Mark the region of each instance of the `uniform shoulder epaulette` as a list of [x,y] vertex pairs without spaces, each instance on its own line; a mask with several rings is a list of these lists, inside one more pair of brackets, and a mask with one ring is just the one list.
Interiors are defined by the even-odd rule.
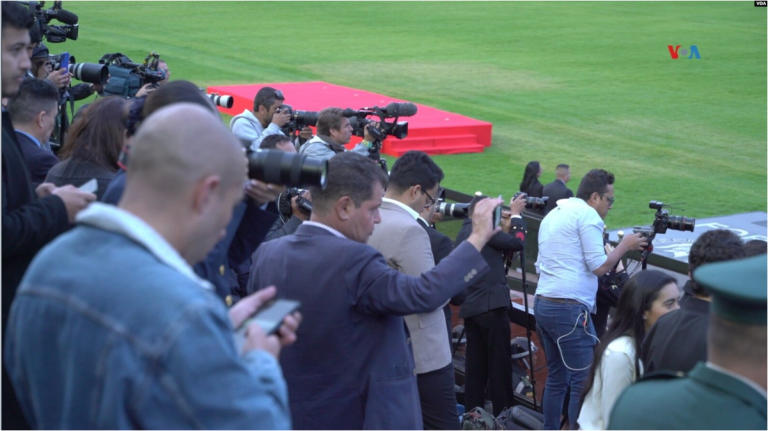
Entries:
[[659,370],[646,373],[637,381],[641,382],[655,380],[668,380],[681,378],[686,376],[685,372],[677,371],[662,370]]

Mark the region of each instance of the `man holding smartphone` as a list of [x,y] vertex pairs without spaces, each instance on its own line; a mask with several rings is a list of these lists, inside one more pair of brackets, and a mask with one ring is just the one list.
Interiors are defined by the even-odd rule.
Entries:
[[179,103],[160,109],[146,119],[133,139],[125,192],[117,206],[96,203],[78,216],[78,225],[38,255],[26,274],[13,305],[6,332],[4,361],[23,411],[33,429],[291,429],[286,387],[277,359],[282,347],[295,342],[300,315],[287,316],[276,335],[268,336],[257,324],[245,327],[242,351],[236,348],[233,330],[239,327],[276,293],[273,286],[242,300],[229,310],[215,294],[212,285],[195,274],[190,266],[202,260],[222,236],[236,205],[242,200],[247,168],[241,145],[214,113],[199,105]]

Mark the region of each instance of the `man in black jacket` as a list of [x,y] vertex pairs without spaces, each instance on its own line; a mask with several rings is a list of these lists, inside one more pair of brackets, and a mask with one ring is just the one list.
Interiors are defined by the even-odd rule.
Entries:
[[[96,197],[92,194],[82,192],[72,186],[56,188],[51,184],[44,184],[34,189],[8,113],[3,109],[2,116],[2,328],[6,325],[9,309],[19,283],[27,267],[37,251],[66,229],[77,213]],[[35,16],[18,2],[2,1],[2,98],[15,96],[30,64],[27,48],[30,42],[29,29],[33,24]],[[6,373],[3,367],[2,406],[3,427],[7,429],[23,429],[28,427],[23,418]]]
[[59,97],[59,93],[52,84],[44,80],[28,79],[22,83],[18,94],[9,101],[8,110],[12,122],[34,186],[43,183],[50,169],[60,161],[50,150],[45,148],[55,125]]
[[[467,296],[460,309],[460,315],[464,320],[467,335],[466,364],[465,405],[468,411],[475,407],[483,407],[485,398],[484,394],[487,382],[489,386],[488,398],[493,402],[493,414],[497,415],[505,408],[511,406],[513,399],[511,368],[510,324],[508,312],[511,303],[504,265],[504,253],[523,250],[525,240],[526,224],[520,215],[525,207],[525,195],[521,194],[518,198],[510,202],[511,217],[502,218],[503,230],[492,237],[481,252],[491,270],[466,290]],[[470,218],[465,221],[456,237],[456,247],[470,235],[472,227],[471,219],[475,204],[484,196],[476,196],[470,204],[469,211]]]
[[549,198],[544,209],[544,215],[548,214],[553,209],[557,206],[557,201],[561,199],[567,199],[574,196],[572,191],[566,187],[566,183],[571,179],[570,167],[566,164],[559,164],[556,169],[556,179],[552,182],[544,186],[543,191],[543,196],[548,196]]

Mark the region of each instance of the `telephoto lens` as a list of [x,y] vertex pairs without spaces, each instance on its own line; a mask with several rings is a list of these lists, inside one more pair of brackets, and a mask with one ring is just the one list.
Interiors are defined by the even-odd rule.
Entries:
[[688,218],[684,216],[669,216],[667,221],[667,225],[668,229],[676,230],[681,231],[688,231],[693,232],[695,225],[695,218]]
[[215,93],[208,95],[213,103],[217,106],[223,107],[228,109],[232,108],[234,101],[233,97],[228,95],[219,95]]
[[436,212],[442,214],[446,216],[460,219],[464,219],[468,218],[468,212],[469,204],[463,203],[451,203],[441,202],[438,204],[438,208]]
[[249,167],[249,178],[273,184],[280,184],[289,187],[295,187],[306,188],[312,186],[318,186],[325,189],[327,181],[328,161],[311,158],[301,154],[284,152],[277,150],[256,150],[247,152]]
[[84,63],[78,63],[68,65],[68,72],[72,74],[75,79],[85,82],[104,86],[107,82],[109,73],[108,67],[102,64]]

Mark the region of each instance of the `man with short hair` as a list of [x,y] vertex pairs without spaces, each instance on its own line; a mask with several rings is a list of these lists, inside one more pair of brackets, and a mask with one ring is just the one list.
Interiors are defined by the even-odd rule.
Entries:
[[539,251],[536,267],[540,274],[534,305],[538,333],[546,354],[548,371],[543,404],[546,429],[558,429],[566,391],[570,388],[568,415],[571,429],[576,429],[582,388],[589,373],[596,339],[594,327],[589,315],[595,312],[595,302],[598,277],[612,269],[627,251],[640,250],[648,243],[640,234],[628,234],[607,256],[603,244],[604,220],[612,206],[614,199],[614,175],[602,169],[593,169],[583,177],[576,196],[562,202],[543,219],[539,231]]
[[[300,197],[312,202],[308,191],[304,191],[303,194],[293,196],[289,202],[285,194],[282,194],[278,200],[278,209],[281,213],[279,218],[275,221],[265,239],[267,241],[293,234],[300,225],[305,221],[309,220],[309,214],[301,211],[298,204]],[[268,149],[281,151],[289,153],[295,153],[297,152],[295,147],[287,136],[280,134],[266,136],[262,142],[260,149]],[[289,214],[286,207],[290,207],[290,212]],[[284,216],[288,220],[283,220]]]
[[[443,172],[425,152],[408,151],[395,161],[390,173],[388,186],[380,208],[381,221],[375,228],[367,243],[382,254],[389,266],[407,275],[419,277],[434,267],[435,263],[428,234],[418,223],[419,211],[436,205],[441,181],[444,177]],[[424,313],[409,315],[404,317],[413,350],[423,420],[425,429],[458,429],[460,425],[456,413],[456,404],[451,350],[446,334],[444,313],[441,306]]]
[[[77,213],[96,197],[92,194],[82,192],[70,185],[58,188],[49,183],[34,188],[8,112],[3,108],[2,118],[2,226],[2,328],[6,327],[9,309],[19,283],[33,256],[52,239],[67,229]],[[2,1],[2,98],[15,97],[30,65],[27,48],[30,42],[29,28],[34,24],[34,15],[18,2]],[[21,414],[6,372],[3,367],[2,404],[3,426],[11,429],[28,427]]]
[[499,199],[488,199],[478,204],[475,228],[471,237],[434,268],[418,277],[411,277],[389,267],[385,258],[366,243],[381,219],[379,214],[386,178],[378,163],[351,151],[330,158],[326,188],[312,187],[313,211],[310,220],[299,227],[295,234],[262,244],[255,254],[248,292],[272,285],[280,287],[278,296],[301,301],[304,320],[297,344],[283,354],[281,361],[288,384],[294,429],[421,429],[423,425],[413,355],[402,316],[429,312],[436,309],[488,270],[479,252],[495,230],[491,225],[493,209],[501,203]]
[[[348,144],[352,136],[353,130],[348,118],[343,115],[343,111],[339,108],[333,107],[323,109],[319,112],[317,126],[317,135],[301,146],[300,153],[312,158],[323,159],[328,159],[339,153],[347,151],[344,145]],[[352,151],[365,156],[369,155],[369,149],[372,145],[373,139],[369,133],[367,126],[364,133],[364,140],[354,147]]]
[[707,340],[707,360],[700,362],[684,377],[679,373],[664,372],[646,373],[641,381],[628,387],[617,400],[610,414],[609,429],[748,429],[765,430],[768,426],[766,418],[766,386],[768,362],[766,356],[766,301],[767,271],[766,254],[747,258],[706,264],[693,271],[693,280],[711,293],[711,310]]
[[286,317],[278,335],[267,336],[257,323],[246,327],[242,351],[237,351],[233,331],[275,293],[273,287],[241,301],[228,312],[208,282],[195,275],[190,265],[203,260],[223,234],[235,206],[242,200],[247,168],[240,143],[218,119],[204,107],[184,102],[163,108],[147,118],[133,140],[126,188],[118,206],[96,203],[78,216],[78,226],[41,252],[27,271],[11,312],[3,358],[26,416],[33,428],[48,429],[244,429],[291,429],[285,384],[277,360],[281,347],[293,343],[300,315]]
[[[511,336],[509,314],[511,303],[504,257],[509,253],[523,251],[526,232],[526,224],[521,215],[525,207],[526,194],[522,194],[510,202],[510,212],[504,214],[502,220],[502,231],[492,237],[481,252],[490,269],[486,275],[477,279],[466,291],[466,297],[459,310],[459,316],[463,318],[466,331],[466,353],[465,406],[467,410],[485,406],[486,386],[489,398],[493,405],[493,414],[497,416],[506,408],[512,406],[514,395],[512,384],[512,352],[510,342]],[[484,196],[476,195],[472,200],[468,209],[470,217],[464,221],[456,239],[457,245],[466,240],[470,234],[476,205]]]
[[[282,91],[269,87],[262,87],[254,97],[253,111],[246,110],[242,113],[232,118],[230,125],[231,130],[237,137],[247,141],[251,141],[251,149],[256,150],[260,148],[262,140],[268,136],[278,134],[284,134],[281,128],[290,122],[290,112],[279,108],[286,101]],[[312,129],[306,125],[300,132],[300,138],[306,140],[312,137]]]
[[30,173],[33,186],[43,183],[50,169],[59,162],[58,158],[50,151],[44,148],[48,141],[54,128],[58,109],[59,93],[53,85],[45,80],[29,79],[21,84],[19,93],[9,101],[8,110],[15,129],[16,135]]
[[706,264],[742,258],[746,256],[743,242],[739,236],[729,229],[718,229],[705,232],[692,245],[689,252],[689,279],[683,288],[684,293],[680,303],[680,308],[659,318],[648,332],[643,342],[642,357],[645,371],[665,370],[688,373],[698,362],[707,360],[707,330],[710,313],[710,295],[706,288],[695,281],[691,275],[699,267]]
[[556,168],[556,179],[552,182],[544,186],[543,191],[543,196],[548,196],[549,198],[546,203],[544,210],[545,215],[557,206],[557,202],[562,199],[567,199],[573,197],[573,192],[565,186],[569,182],[571,177],[570,167],[566,164],[559,164]]

